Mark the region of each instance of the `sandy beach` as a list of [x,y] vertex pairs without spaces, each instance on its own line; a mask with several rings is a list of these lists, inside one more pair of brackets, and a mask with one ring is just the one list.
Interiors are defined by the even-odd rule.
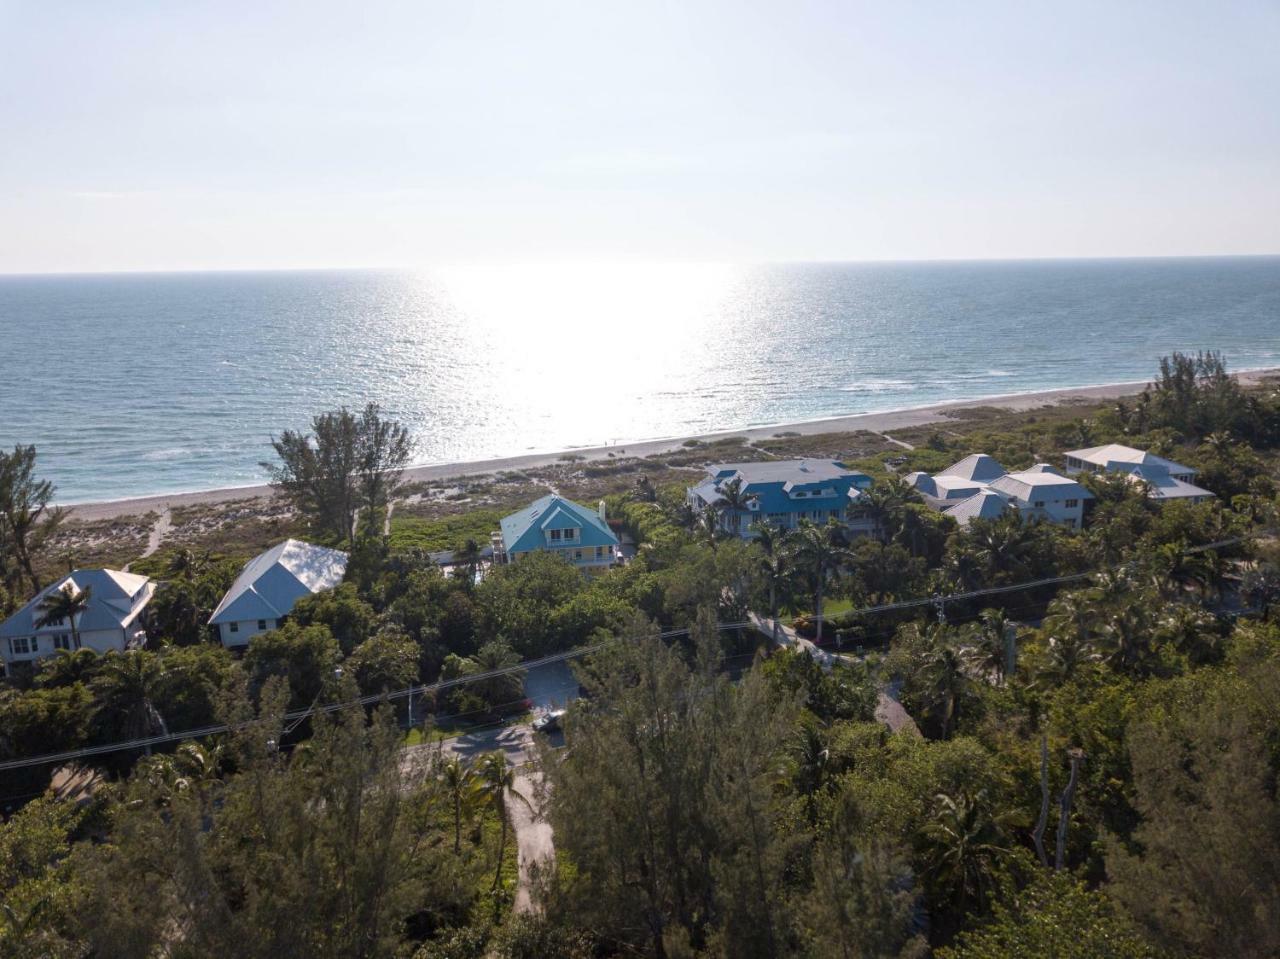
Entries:
[[[439,481],[462,476],[481,475],[550,465],[570,454],[591,461],[619,455],[642,456],[671,451],[690,440],[711,441],[737,436],[748,440],[772,437],[782,432],[804,435],[862,430],[881,434],[943,421],[950,411],[981,406],[994,406],[1015,411],[1071,402],[1104,400],[1135,394],[1148,384],[1146,380],[983,397],[896,410],[845,415],[793,423],[785,423],[696,435],[665,438],[626,444],[567,449],[467,462],[413,466],[404,471],[407,482]],[[272,496],[271,488],[264,484],[80,504],[69,507],[73,519],[89,522],[161,511],[177,507],[203,506]],[[1271,369],[1243,372],[1236,376],[1243,385],[1255,384],[1280,371]]]

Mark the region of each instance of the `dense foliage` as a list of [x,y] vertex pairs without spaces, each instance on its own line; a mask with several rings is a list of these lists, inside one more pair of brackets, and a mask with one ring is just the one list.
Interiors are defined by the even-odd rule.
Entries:
[[[682,488],[644,483],[608,497],[608,512],[637,545],[635,560],[593,578],[546,554],[490,570],[473,554],[446,574],[416,545],[388,541],[378,523],[361,524],[345,584],[299,603],[281,628],[254,637],[242,657],[211,642],[203,623],[243,557],[170,552],[142,566],[161,580],[152,611],[150,648],[126,654],[61,653],[0,689],[0,758],[12,759],[231,721],[234,732],[155,750],[132,749],[92,759],[97,786],[84,806],[51,797],[47,765],[2,774],[7,822],[0,831],[0,953],[22,956],[254,955],[471,957],[916,956],[980,959],[1035,957],[1274,956],[1280,948],[1280,641],[1275,500],[1277,395],[1240,389],[1213,354],[1169,358],[1144,396],[1079,416],[986,417],[920,438],[899,469],[940,467],[971,452],[988,452],[1015,469],[1083,445],[1125,441],[1194,465],[1213,502],[1155,505],[1138,484],[1106,476],[1085,479],[1094,497],[1082,531],[1006,518],[958,526],[898,483],[886,455],[862,465],[877,477],[866,503],[883,535],[850,540],[837,527],[757,528],[746,543],[685,508]],[[585,695],[564,716],[563,740],[539,739],[531,793],[500,754],[469,758],[404,747],[405,697],[298,720],[287,711],[396,694],[417,683],[449,682],[411,713],[446,725],[522,714],[522,662],[590,645],[575,669]],[[513,811],[534,803],[553,827],[556,860],[529,881],[535,908],[514,914]],[[750,613],[787,618],[836,657],[826,668],[805,649],[775,649],[740,625]],[[7,557],[0,569],[18,600],[34,588],[23,564]]]

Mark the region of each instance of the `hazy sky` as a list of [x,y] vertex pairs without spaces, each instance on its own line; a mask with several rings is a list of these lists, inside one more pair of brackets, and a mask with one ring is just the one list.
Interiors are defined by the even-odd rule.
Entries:
[[0,271],[412,265],[448,260],[611,259],[780,260],[1194,254],[1280,252],[1280,1],[1179,3],[800,2],[537,2],[281,3],[0,0]]

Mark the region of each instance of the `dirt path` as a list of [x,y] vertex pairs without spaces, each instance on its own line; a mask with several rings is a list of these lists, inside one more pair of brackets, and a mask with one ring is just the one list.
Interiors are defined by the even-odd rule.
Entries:
[[517,912],[529,912],[535,909],[531,891],[537,869],[554,862],[553,831],[542,815],[541,804],[543,793],[541,777],[532,764],[534,753],[531,726],[519,725],[463,735],[431,744],[409,747],[404,750],[404,761],[408,769],[418,769],[428,756],[437,749],[470,762],[487,752],[502,751],[516,768],[514,780],[515,789],[525,801],[508,796],[507,809],[517,841],[519,868],[514,907]]
[[[149,532],[147,544],[139,559],[145,559],[156,553],[172,527],[172,512],[166,504]],[[128,572],[133,562],[125,565],[125,572]]]

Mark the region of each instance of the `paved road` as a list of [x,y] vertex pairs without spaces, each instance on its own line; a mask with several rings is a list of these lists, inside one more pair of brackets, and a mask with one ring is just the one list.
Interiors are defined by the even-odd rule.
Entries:
[[[515,791],[528,802],[508,796],[507,810],[517,840],[519,871],[514,907],[519,912],[528,912],[534,909],[531,893],[534,867],[554,862],[553,830],[542,816],[543,784],[541,777],[531,765],[535,752],[532,728],[526,724],[479,731],[433,743],[410,747],[404,751],[407,768],[418,768],[437,750],[471,762],[487,752],[502,751],[516,768]],[[531,670],[525,677],[525,693],[537,709],[561,708],[577,697],[578,685],[566,663],[558,662]]]
[[[854,662],[856,657],[846,654],[833,654],[821,649],[811,641],[799,636],[791,627],[751,612],[750,619],[757,630],[769,637],[778,645],[804,650],[825,669],[830,669],[835,658]],[[874,716],[876,720],[884,724],[893,732],[905,731],[908,735],[921,736],[918,727],[898,700],[898,683],[892,683],[880,687]]]

